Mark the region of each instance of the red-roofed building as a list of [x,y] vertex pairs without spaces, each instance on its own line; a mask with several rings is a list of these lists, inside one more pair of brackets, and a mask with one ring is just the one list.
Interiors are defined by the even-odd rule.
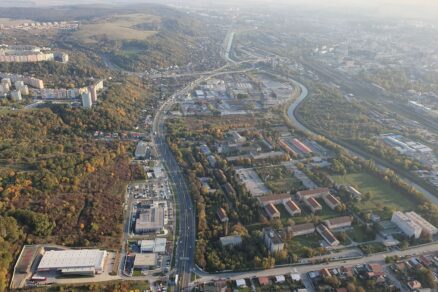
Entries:
[[412,291],[414,290],[421,289],[422,287],[421,283],[419,281],[415,280],[408,282],[407,285]]
[[277,218],[280,218],[280,213],[278,209],[271,203],[267,205],[266,204],[265,209],[271,221],[272,220]]
[[262,286],[269,285],[269,278],[267,277],[259,277],[258,280],[260,286]]
[[315,232],[315,225],[312,223],[303,223],[305,224],[301,224],[290,226],[289,228],[292,233],[293,236],[297,236],[309,234]]
[[310,197],[305,200],[304,201],[305,205],[310,209],[312,213],[314,213],[322,210],[322,207],[315,198],[311,197]]
[[325,203],[333,210],[341,204],[341,203],[337,198],[330,194],[329,194],[322,197]]
[[263,206],[265,206],[269,204],[274,204],[274,205],[283,203],[285,201],[290,200],[291,196],[290,194],[284,193],[282,194],[277,194],[258,197],[259,203]]
[[320,224],[316,229],[317,231],[330,246],[336,246],[340,244],[340,243],[330,230],[324,225]]
[[353,217],[349,216],[340,216],[342,217],[337,217],[325,220],[322,222],[330,229],[342,228],[351,226]]
[[292,140],[292,144],[304,154],[307,154],[312,153],[312,150],[307,146],[299,140],[295,138]]
[[329,195],[330,193],[328,188],[316,188],[318,189],[313,189],[301,191],[298,191],[296,194],[300,200],[304,200],[309,197],[317,198],[321,198],[322,196]]
[[285,207],[285,208],[291,216],[295,216],[296,215],[301,214],[301,210],[297,204],[293,201],[290,199],[286,200],[283,203]]
[[321,274],[324,278],[331,277],[332,275],[330,271],[326,268],[322,268],[320,272]]

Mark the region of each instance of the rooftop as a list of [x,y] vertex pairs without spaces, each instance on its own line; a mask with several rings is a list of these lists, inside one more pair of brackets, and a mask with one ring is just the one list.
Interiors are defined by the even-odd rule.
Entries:
[[274,215],[280,215],[280,213],[278,209],[271,203],[270,203],[265,206],[266,211],[270,214],[269,215],[273,216]]
[[99,250],[95,249],[84,249],[82,250],[54,250],[46,251],[43,255],[38,267],[38,270],[65,269],[68,268],[95,268],[97,269],[101,267],[106,255],[106,251]]
[[307,199],[307,203],[313,207],[314,208],[322,208],[322,207],[317,200],[312,197],[310,197]]
[[329,193],[326,197],[327,200],[333,205],[339,205],[341,203],[337,198],[330,194]]
[[297,194],[299,196],[310,196],[322,194],[329,194],[329,189],[327,188],[316,188],[318,189],[313,189],[301,191],[298,191]]
[[151,207],[150,209],[146,209],[141,213],[140,214],[138,219],[136,219],[136,224],[135,228],[138,229],[158,229],[163,227],[164,225],[164,208],[162,207]]
[[290,199],[285,202],[285,204],[293,211],[300,211],[300,209],[296,203]]

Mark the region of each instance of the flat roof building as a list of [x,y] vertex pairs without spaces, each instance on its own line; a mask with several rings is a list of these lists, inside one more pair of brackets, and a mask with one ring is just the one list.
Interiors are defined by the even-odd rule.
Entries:
[[438,233],[438,229],[433,225],[426,220],[421,216],[415,212],[411,211],[412,212],[406,212],[405,215],[416,223],[421,227],[423,232],[425,232],[431,235],[434,235]]
[[140,249],[141,253],[146,253],[150,252],[157,253],[165,253],[167,240],[166,238],[155,238],[155,240],[143,240],[139,241]]
[[409,217],[404,214],[403,212],[397,211],[392,214],[391,222],[392,222],[397,225],[398,228],[405,234],[409,237],[419,238],[421,234],[422,230],[422,227]]
[[145,159],[147,155],[148,150],[149,148],[147,143],[143,141],[139,141],[136,147],[135,154],[135,158],[139,160]]
[[136,219],[135,228],[135,233],[157,232],[161,230],[164,226],[164,207],[159,207],[152,206],[148,209],[144,209],[139,215],[139,218]]
[[233,246],[237,246],[241,244],[242,243],[242,239],[241,236],[237,235],[234,235],[230,236],[220,237],[220,242],[222,247]]
[[88,250],[84,249],[82,250],[51,250],[44,253],[37,269],[38,272],[51,271],[59,271],[64,274],[77,275],[93,275],[102,273],[104,270],[104,263],[108,252],[95,249]]
[[284,246],[284,244],[281,239],[280,235],[272,228],[270,227],[266,227],[268,228],[263,228],[263,234],[265,245],[270,253],[274,253],[283,250]]
[[137,269],[148,269],[148,268],[156,266],[157,262],[157,254],[155,253],[144,253],[140,254],[136,254],[135,256],[134,263],[134,268]]

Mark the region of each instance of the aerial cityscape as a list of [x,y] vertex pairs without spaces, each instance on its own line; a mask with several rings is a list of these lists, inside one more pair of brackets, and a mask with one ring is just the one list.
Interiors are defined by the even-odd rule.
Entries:
[[222,0],[164,0],[114,1],[20,0],[0,5],[0,291],[324,291],[347,292],[376,291],[438,291],[438,2],[423,0],[384,1]]

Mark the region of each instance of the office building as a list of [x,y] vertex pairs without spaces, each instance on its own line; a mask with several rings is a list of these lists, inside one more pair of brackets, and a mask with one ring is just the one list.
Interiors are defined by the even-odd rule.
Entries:
[[87,109],[91,109],[92,107],[92,101],[91,94],[88,92],[84,93],[82,93],[82,100],[83,108]]
[[284,244],[281,239],[280,235],[272,228],[270,227],[265,227],[267,228],[263,228],[263,234],[265,245],[270,253],[275,253],[280,251],[284,249]]
[[395,211],[392,216],[391,221],[392,222],[397,225],[397,226],[403,233],[409,237],[419,238],[421,234],[422,230],[422,227],[409,217],[407,216],[403,213],[399,211]]

